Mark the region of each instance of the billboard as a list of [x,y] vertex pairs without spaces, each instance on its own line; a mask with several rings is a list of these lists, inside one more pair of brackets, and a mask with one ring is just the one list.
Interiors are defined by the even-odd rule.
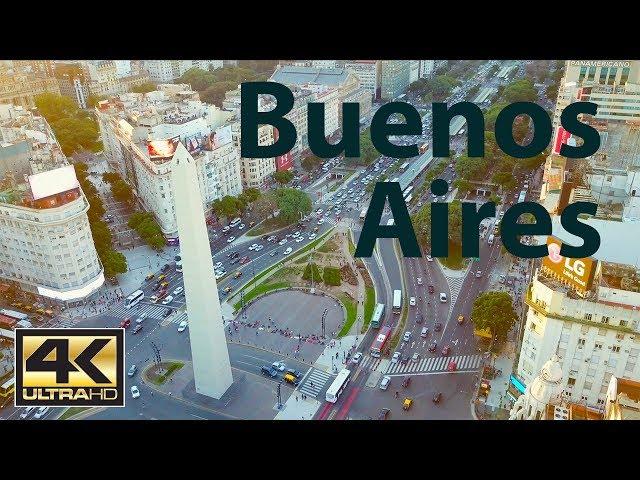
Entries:
[[164,158],[171,158],[174,154],[180,140],[179,135],[170,139],[162,140],[153,140],[147,141],[148,154],[151,159]]
[[228,144],[232,142],[232,134],[231,125],[223,127],[217,129],[208,136],[206,143],[206,150],[214,150],[220,147]]
[[205,138],[201,135],[197,134],[186,138],[184,142],[186,148],[188,152],[192,155],[198,154],[204,148],[205,144]]
[[560,150],[562,145],[567,143],[571,134],[567,131],[561,126],[559,126],[557,131],[553,150],[553,154],[560,155]]
[[[293,166],[293,156],[290,151],[283,155],[276,157],[276,171],[290,170]],[[275,144],[278,140],[279,136],[278,129],[274,127],[273,130],[274,140]]]
[[73,165],[68,165],[59,168],[28,176],[28,180],[34,200],[36,200],[54,195],[74,189],[79,187],[79,183],[77,179]]
[[583,259],[564,257],[560,255],[560,251],[562,244],[560,240],[549,235],[547,239],[547,244],[549,255],[543,258],[542,262],[542,266],[553,273],[559,280],[573,288],[580,291],[586,291],[590,289],[592,284],[596,265],[596,261],[591,258],[581,258]]

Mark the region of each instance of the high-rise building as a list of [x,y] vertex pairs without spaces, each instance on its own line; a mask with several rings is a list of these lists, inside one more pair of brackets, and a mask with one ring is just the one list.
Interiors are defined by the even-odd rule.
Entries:
[[104,282],[103,269],[96,252],[87,215],[89,205],[76,177],[74,167],[69,164],[46,120],[20,107],[0,104],[0,244],[0,277],[4,283],[13,283],[28,292],[65,301],[81,299],[95,292]]
[[436,61],[434,60],[420,60],[420,69],[419,67],[420,72],[419,74],[420,78],[428,78],[434,74]]
[[359,78],[362,87],[370,93],[373,99],[377,99],[379,97],[380,81],[380,61],[376,60],[358,60],[345,63],[345,69],[351,71]]
[[15,67],[9,68],[0,69],[0,104],[5,103],[10,103],[27,108],[31,108],[35,106],[35,96],[45,93],[51,93],[59,95],[60,91],[56,80],[54,77],[28,71],[21,70]]
[[[276,170],[276,160],[273,158],[249,158],[241,157],[240,162],[243,187],[248,188],[264,188]],[[258,130],[258,145],[270,145],[274,143],[274,128],[270,125],[261,125]],[[232,126],[233,143],[239,151],[241,143],[241,137],[240,122],[235,122]]]
[[403,94],[410,83],[411,71],[411,61],[405,60],[381,60],[381,91],[380,98],[385,101],[390,101],[395,99],[399,96]]
[[409,60],[410,64],[409,66],[410,70],[409,75],[409,83],[412,83],[416,81],[420,78],[420,60]]
[[106,158],[112,168],[120,173],[132,187],[138,200],[144,208],[154,214],[165,236],[172,238],[177,234],[174,200],[170,179],[172,158],[178,143],[183,143],[196,162],[198,168],[203,208],[207,209],[212,201],[227,195],[239,195],[242,191],[239,150],[233,143],[230,121],[234,113],[222,111],[217,107],[200,102],[198,93],[183,84],[158,85],[158,90],[144,94],[127,93],[100,103],[96,108]]
[[203,70],[217,69],[223,67],[223,60],[145,60],[142,65],[144,70],[148,73],[150,79],[155,82],[162,83],[166,83],[171,82],[181,76],[187,71],[192,68],[199,68]]

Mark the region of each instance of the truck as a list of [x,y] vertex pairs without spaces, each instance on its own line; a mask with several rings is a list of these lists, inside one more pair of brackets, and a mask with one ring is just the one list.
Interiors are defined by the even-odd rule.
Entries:
[[360,213],[360,221],[364,221],[365,218],[367,213],[367,207],[366,207],[362,209]]
[[493,233],[489,235],[487,241],[488,245],[492,245],[494,240],[494,235]]

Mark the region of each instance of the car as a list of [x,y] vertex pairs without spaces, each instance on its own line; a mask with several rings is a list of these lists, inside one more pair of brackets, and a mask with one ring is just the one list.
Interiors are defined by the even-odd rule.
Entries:
[[259,245],[255,248],[255,250],[253,251],[257,252],[261,251],[264,247],[265,246]]
[[239,270],[234,273],[234,278],[236,278],[236,279],[240,277],[241,275],[242,277],[242,271],[239,271]]
[[174,296],[176,296],[180,294],[184,291],[184,288],[181,286],[180,286],[175,289],[174,288],[173,292],[172,292]]
[[45,406],[41,406],[43,407],[38,407],[37,411],[35,412],[34,417],[36,419],[40,419],[42,418],[49,412],[50,408],[51,407]]
[[300,236],[295,239],[296,243],[299,243],[305,240],[306,239],[302,236]]
[[286,364],[282,361],[276,361],[272,363],[271,367],[276,370],[282,372],[284,372],[286,368]]
[[410,386],[411,382],[411,377],[409,376],[404,376],[402,382],[402,387],[407,388]]
[[236,238],[235,236],[231,236],[227,239],[227,243],[232,243]]
[[170,316],[173,311],[172,309],[168,308],[166,309],[165,309],[162,315],[163,315],[163,318]]
[[138,323],[132,332],[133,334],[137,334],[139,332],[143,329],[143,325]]
[[300,231],[297,231],[291,235],[294,237],[296,237],[300,236]]
[[168,287],[169,283],[170,282],[164,281],[161,284],[161,289],[166,289]]
[[187,320],[182,320],[184,321],[181,321],[177,329],[178,332],[182,332],[187,328],[188,324]]
[[137,371],[137,366],[134,364],[132,364],[127,373],[127,374],[129,377],[133,377]]
[[391,359],[391,363],[398,363],[399,360],[401,356],[401,352],[395,351]]
[[434,291],[434,287],[433,285],[429,285],[428,288],[428,292],[431,294],[433,294],[435,290]]
[[148,314],[147,313],[143,313],[136,319],[136,323],[140,324],[141,323],[147,318]]
[[435,352],[437,349],[437,342],[434,341],[429,345],[428,350],[430,352]]
[[287,239],[285,238],[284,238],[277,243],[281,246],[282,246],[287,243]]
[[120,323],[120,328],[125,328],[125,329],[129,327],[131,323],[131,318],[124,318]]
[[215,270],[222,268],[223,265],[222,262],[218,262],[214,265],[214,269],[217,269]]
[[416,304],[416,298],[414,297],[410,297],[410,301],[409,302],[410,306],[415,306]]
[[311,233],[313,234],[309,235],[308,240],[313,240],[315,239],[317,235],[315,233]]
[[407,342],[411,340],[412,335],[411,331],[405,331],[404,335],[403,336],[403,341]]
[[385,420],[389,417],[390,413],[390,409],[388,408],[382,408],[379,413],[378,416],[378,420]]
[[434,329],[436,332],[440,332],[441,331],[443,326],[442,323],[438,322],[434,324]]
[[[162,272],[167,272],[171,267],[171,265],[170,264],[166,264],[161,268]],[[159,276],[158,278],[160,278]]]
[[417,280],[417,285],[423,285],[423,281],[421,277],[418,277]]
[[236,252],[238,251],[231,253],[231,258],[234,259],[239,258],[240,256],[240,252]]
[[249,247],[249,249],[250,251],[255,250],[258,246],[259,245],[255,243],[253,244]]
[[145,280],[148,281],[154,278],[156,276],[152,273],[150,273],[146,275]]
[[138,387],[134,385],[132,386],[131,387],[131,394],[134,399],[139,398],[140,396],[140,392]]
[[292,368],[287,368],[285,372],[285,373],[293,376],[299,379],[303,377],[303,373]]
[[317,215],[321,215],[323,213],[323,209],[318,209],[316,212]]
[[245,256],[240,259],[240,264],[244,265],[250,261],[250,258],[247,256]]
[[441,292],[439,298],[441,303],[446,303],[447,301],[447,295],[443,292]]
[[230,229],[230,227],[228,226],[224,226],[226,227],[223,227],[222,231],[223,233],[227,233]]
[[458,324],[463,324],[464,322],[464,317],[463,315],[459,315],[457,319]]
[[420,354],[418,352],[414,352],[412,356],[412,360],[415,364],[416,363],[418,362],[420,358]]
[[447,356],[449,355],[451,351],[451,347],[447,345],[448,346],[443,347],[442,352],[442,356]]
[[428,327],[423,327],[421,331],[421,336],[422,338],[426,338],[428,336],[429,332],[429,331]]
[[317,225],[322,225],[324,223],[324,219],[322,218],[320,218],[317,223]]
[[167,305],[173,301],[174,297],[171,295],[169,295],[163,299],[162,302],[163,305]]
[[439,392],[434,393],[434,394],[432,398],[433,403],[440,403],[440,402],[442,398],[442,394],[443,393]]
[[406,365],[407,364],[409,360],[409,356],[406,354],[404,355],[403,355],[400,362],[402,365]]
[[35,411],[37,407],[32,406],[28,406],[19,416],[19,418],[24,419],[26,419],[29,415]]
[[427,255],[426,258],[428,262],[433,262],[433,258],[429,255]]
[[269,254],[271,257],[275,256],[278,252],[278,250],[271,250],[273,251],[269,252]]
[[237,228],[239,229],[237,230],[243,230],[245,228],[245,224],[244,223],[240,223],[242,224],[239,224]]
[[217,280],[221,278],[223,275],[224,277],[224,273],[223,273],[219,271],[215,271],[215,279]]
[[277,238],[273,235],[269,236],[266,240],[269,242],[271,242],[275,240]]
[[384,376],[383,376],[381,381],[379,387],[381,390],[387,390],[391,382],[391,377],[387,375],[386,375]]
[[292,248],[290,247],[286,249],[283,253],[283,255],[288,255],[292,252]]
[[351,360],[353,364],[358,364],[362,358],[363,356],[364,355],[360,352],[356,352],[358,353],[355,353]]
[[483,275],[482,274],[481,270],[477,270],[475,274],[476,279],[477,278],[479,278]]
[[150,297],[151,304],[152,303],[156,303],[158,301],[159,297],[158,295],[154,295]]

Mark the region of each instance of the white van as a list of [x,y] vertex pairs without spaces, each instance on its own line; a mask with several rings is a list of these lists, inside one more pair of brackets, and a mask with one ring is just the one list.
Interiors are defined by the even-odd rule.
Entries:
[[235,217],[229,224],[229,226],[233,228],[241,222],[241,218],[239,217]]
[[421,336],[422,338],[426,338],[428,334],[428,329],[427,327],[423,327],[421,331]]
[[387,390],[389,386],[391,381],[391,377],[387,375],[384,375],[382,379],[380,384],[379,387],[382,390]]

